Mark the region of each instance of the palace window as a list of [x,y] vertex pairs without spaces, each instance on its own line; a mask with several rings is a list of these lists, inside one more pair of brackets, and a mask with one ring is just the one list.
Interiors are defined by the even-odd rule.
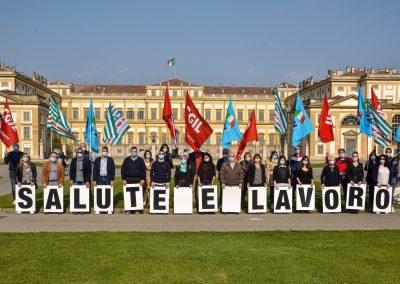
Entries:
[[222,110],[216,110],[216,119],[217,121],[221,121],[222,119]]
[[193,91],[194,98],[195,97],[199,97],[199,91],[197,90],[195,91]]
[[355,126],[359,125],[359,121],[357,117],[352,115],[348,115],[350,116],[346,116],[342,121],[341,125],[344,126]]
[[237,110],[237,120],[239,121],[243,121],[243,110]]
[[73,120],[78,120],[79,118],[79,110],[78,108],[74,108],[72,112],[72,116]]
[[337,89],[338,92],[343,92],[344,91],[344,87],[342,86],[338,86]]
[[156,120],[157,118],[157,109],[153,108],[151,110],[151,119]]
[[271,146],[276,144],[275,141],[275,134],[271,133],[269,135],[268,133],[269,141],[269,145]]
[[173,92],[172,90],[172,95],[173,97],[177,97],[177,92],[175,89]]
[[95,109],[95,118],[96,120],[100,120],[100,116],[101,110],[99,109]]
[[259,133],[258,136],[258,140],[260,145],[263,145],[265,141],[264,142],[265,138],[265,135],[263,133]]
[[157,94],[157,90],[151,90],[151,96],[156,96]]
[[207,109],[206,111],[205,109],[205,119],[208,121],[212,120],[211,119],[211,110]]
[[31,122],[31,112],[29,111],[23,111],[23,117],[22,121],[25,122]]
[[132,109],[128,109],[127,112],[127,119],[134,119],[134,110]]
[[216,143],[215,144],[219,146],[220,144],[221,146],[222,134],[220,133],[216,133],[215,136],[216,142],[215,140]]
[[317,155],[324,155],[324,145],[318,145],[317,148]]
[[178,120],[178,109],[172,109],[172,112],[174,120]]
[[252,110],[248,110],[247,114],[248,113],[247,117],[248,119],[249,120],[250,120],[252,112],[254,111]]
[[30,139],[31,135],[30,134],[30,127],[23,127],[23,139]]
[[273,122],[274,120],[275,110],[269,110],[268,113],[269,111],[268,115],[269,113],[269,121]]
[[258,113],[258,121],[264,121],[264,110],[259,110]]
[[88,114],[89,109],[88,108],[84,108],[84,120],[87,120]]
[[145,133],[139,133],[139,144],[141,145],[145,144]]
[[144,110],[143,109],[139,109],[137,115],[137,119],[139,120],[143,120],[144,118]]

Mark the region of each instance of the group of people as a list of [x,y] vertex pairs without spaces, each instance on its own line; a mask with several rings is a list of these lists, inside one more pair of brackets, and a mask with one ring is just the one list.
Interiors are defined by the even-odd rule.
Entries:
[[[274,191],[281,186],[286,186],[296,188],[297,184],[314,185],[314,178],[310,160],[308,156],[302,154],[300,147],[295,147],[294,152],[287,161],[285,155],[278,155],[277,151],[272,151],[269,159],[264,166],[262,158],[258,153],[251,156],[250,152],[246,152],[242,161],[237,162],[235,152],[223,149],[222,157],[218,160],[215,167],[211,154],[207,152],[195,151],[190,154],[186,152],[181,155],[179,164],[175,167],[174,182],[176,188],[215,185],[217,176],[220,184],[220,207],[225,187],[239,187],[242,191],[242,209],[245,210],[245,195],[248,187],[270,186],[270,206],[273,210]],[[342,186],[345,198],[348,184],[362,184],[365,178],[369,193],[369,204],[372,208],[374,190],[375,186],[385,186],[394,190],[397,183],[398,167],[398,156],[392,157],[392,149],[386,148],[384,154],[377,156],[375,150],[370,153],[368,162],[363,166],[357,152],[353,152],[351,157],[347,157],[344,149],[339,149],[337,157],[327,155],[326,164],[321,173],[321,188],[328,186]],[[122,185],[138,183],[143,187],[143,200],[146,205],[149,187],[162,186],[169,188],[173,166],[171,154],[168,144],[163,144],[154,159],[150,150],[144,152],[143,157],[139,156],[137,147],[131,147],[130,155],[124,159],[121,168]],[[115,160],[110,156],[108,147],[104,146],[99,157],[93,161],[85,143],[82,143],[76,152],[76,156],[72,159],[69,172],[70,180],[70,186],[77,185],[84,185],[89,188],[93,185],[114,185],[115,175]],[[7,153],[4,160],[9,166],[9,170],[13,197],[15,201],[15,184],[37,185],[37,172],[35,164],[31,160],[29,154],[21,152],[17,143],[11,152]],[[63,186],[64,178],[65,158],[56,152],[52,152],[48,161],[44,163],[42,173],[42,181],[43,187],[50,185]]]

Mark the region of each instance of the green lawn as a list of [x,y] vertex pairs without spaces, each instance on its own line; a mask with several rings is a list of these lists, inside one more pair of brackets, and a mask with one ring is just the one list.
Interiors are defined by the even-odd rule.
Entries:
[[400,231],[373,231],[321,232],[262,232],[240,233],[113,233],[42,233],[20,234],[0,234],[0,283],[140,283],[144,282],[161,283],[178,283],[182,282],[213,283],[229,282],[242,283],[400,283],[399,263]]

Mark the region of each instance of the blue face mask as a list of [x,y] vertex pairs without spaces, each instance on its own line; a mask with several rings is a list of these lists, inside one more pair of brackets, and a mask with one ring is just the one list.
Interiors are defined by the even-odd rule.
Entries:
[[184,173],[186,173],[187,169],[186,165],[181,165],[180,167],[180,171]]
[[13,146],[13,151],[18,151],[19,150],[19,146]]
[[344,156],[344,153],[339,153],[339,157],[342,158],[344,158],[345,154]]
[[251,158],[250,157],[246,157],[245,160],[245,161],[250,162],[251,160]]
[[381,159],[380,162],[380,164],[385,164],[385,160],[383,159]]
[[223,158],[227,158],[228,156],[228,154],[223,154]]
[[182,159],[181,162],[181,164],[185,165],[187,162],[187,160],[186,159]]
[[131,152],[131,156],[132,158],[136,158],[137,156],[137,152]]
[[376,160],[376,156],[371,156],[371,160],[374,161]]
[[164,160],[164,155],[163,154],[159,154],[158,157],[160,160]]
[[105,157],[109,156],[108,155],[108,152],[102,152],[102,156]]
[[229,161],[232,162],[236,159],[233,157],[229,157]]
[[206,157],[205,159],[204,157],[204,162],[209,162],[210,158]]

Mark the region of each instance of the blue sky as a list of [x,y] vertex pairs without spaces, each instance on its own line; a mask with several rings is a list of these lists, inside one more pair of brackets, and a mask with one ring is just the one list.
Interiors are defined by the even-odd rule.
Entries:
[[172,78],[173,72],[165,63],[171,56],[176,58],[176,72],[178,78],[198,84],[230,84],[263,86],[287,81],[295,84],[311,75],[318,79],[325,75],[328,69],[343,69],[347,66],[364,67],[400,67],[400,1],[322,1],[313,0],[295,1],[284,0],[278,1],[172,1],[18,1],[2,1],[0,23],[1,27],[0,60],[30,75],[34,71],[41,73],[50,80],[58,80],[94,83],[151,84]]

